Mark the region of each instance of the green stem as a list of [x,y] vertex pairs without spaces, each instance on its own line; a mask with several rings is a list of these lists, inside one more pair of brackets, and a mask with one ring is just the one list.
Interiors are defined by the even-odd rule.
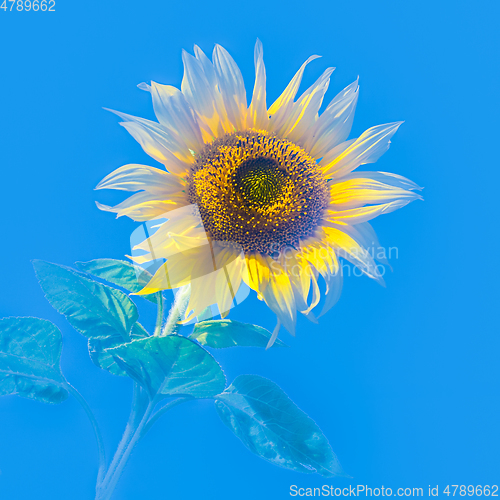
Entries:
[[166,322],[162,332],[159,336],[165,336],[175,334],[178,330],[180,326],[178,323],[179,320],[184,314],[188,305],[189,300],[191,291],[191,286],[189,284],[182,287],[177,291],[174,302],[171,308]]
[[157,313],[156,324],[154,332],[154,336],[160,336],[162,327],[164,308],[164,300],[162,292],[161,291],[156,293],[157,299]]
[[[160,396],[149,400],[147,393],[135,382],[131,413],[125,431],[106,474],[103,479],[101,473],[98,479],[96,491],[96,500],[110,500],[117,483],[131,453],[136,444],[165,412],[181,403],[193,398],[188,397],[180,398],[167,404],[151,417],[155,407],[161,398],[161,391],[158,392]],[[154,336],[164,336],[176,333],[179,328],[178,322],[186,310],[190,295],[190,285],[186,285],[178,290],[164,327],[162,330],[164,301],[160,291],[158,295],[158,309]]]
[[110,499],[118,480],[131,452],[136,443],[138,438],[137,433],[138,429],[143,427],[143,421],[146,415],[149,415],[154,407],[151,407],[152,402],[148,402],[148,398],[145,392],[137,383],[134,383],[134,389],[133,398],[130,416],[125,431],[106,474],[101,482],[97,484],[96,493],[96,500],[108,500]]
[[143,430],[141,436],[142,439],[150,429],[156,422],[162,416],[168,411],[174,407],[187,401],[194,399],[194,398],[188,396],[186,397],[182,397],[169,402],[155,413],[148,421]]
[[98,447],[99,459],[99,466],[97,480],[97,484],[100,484],[104,475],[106,464],[105,449],[103,439],[96,419],[93,413],[88,404],[81,394],[72,386],[66,382],[65,386],[68,391],[72,394],[82,407],[86,413],[92,425],[96,438]]
[[[96,500],[110,500],[117,483],[134,447],[140,439],[142,439],[158,419],[171,409],[180,404],[193,399],[192,397],[182,397],[172,401],[165,405],[152,416],[153,410],[161,398],[161,395],[156,397],[145,406],[141,405],[140,394],[139,398],[133,397],[137,404],[132,410],[130,418],[124,435],[116,452],[112,463],[103,481],[97,488]],[[138,393],[134,391],[134,396]]]

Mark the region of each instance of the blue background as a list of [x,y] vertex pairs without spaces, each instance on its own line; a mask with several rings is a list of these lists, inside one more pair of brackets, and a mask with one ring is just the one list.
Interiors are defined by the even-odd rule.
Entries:
[[[210,53],[215,42],[227,48],[240,66],[250,95],[253,84],[253,47],[257,36],[263,41],[268,80],[268,105],[276,98],[303,61],[314,52],[324,56],[308,66],[302,88],[308,87],[327,66],[336,66],[328,94],[330,98],[360,75],[360,95],[352,137],[377,124],[405,119],[389,150],[372,169],[401,173],[425,187],[424,200],[373,222],[383,245],[400,249],[384,289],[367,278],[347,278],[340,303],[317,326],[300,319],[296,338],[281,334],[291,349],[229,349],[215,354],[231,380],[240,373],[256,373],[274,380],[320,425],[352,480],[303,475],[275,467],[251,454],[221,423],[210,401],[181,405],[162,419],[135,450],[116,492],[116,499],[159,498],[286,499],[291,485],[305,486],[364,484],[374,487],[423,487],[426,495],[428,485],[499,483],[499,447],[498,232],[498,43],[498,2],[440,1],[279,2],[275,0],[196,2],[57,0],[55,12],[0,12],[1,79],[0,84],[1,243],[0,316],[38,316],[54,321],[64,334],[63,371],[94,408],[111,452],[126,422],[131,398],[131,381],[99,370],[88,358],[85,340],[44,300],[29,261],[36,258],[67,265],[100,257],[122,258],[129,250],[128,239],[136,223],[98,211],[93,201],[116,202],[116,193],[92,191],[99,179],[125,163],[154,164],[104,107],[153,118],[149,95],[135,87],[139,82],[153,80],[180,86],[182,75],[181,48],[191,50],[194,42]],[[92,499],[98,455],[91,427],[74,398],[55,407],[12,396],[0,398],[0,499]],[[252,296],[234,311],[233,318],[273,327],[273,316]],[[152,305],[141,305],[142,322],[151,328],[155,318]]]

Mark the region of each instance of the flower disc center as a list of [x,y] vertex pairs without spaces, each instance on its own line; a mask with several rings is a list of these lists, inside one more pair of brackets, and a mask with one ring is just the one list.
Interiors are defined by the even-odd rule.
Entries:
[[250,206],[259,207],[269,206],[278,200],[288,180],[286,172],[282,169],[280,169],[278,163],[272,158],[259,157],[246,160],[239,166],[234,176],[234,183],[244,201]]
[[228,134],[215,140],[204,148],[195,161],[186,180],[190,202],[197,205],[205,230],[216,241],[237,243],[246,252],[257,252],[268,254],[287,246],[297,247],[301,240],[313,235],[323,215],[323,211],[329,202],[329,192],[326,181],[318,165],[303,149],[291,142],[264,131],[250,130]]

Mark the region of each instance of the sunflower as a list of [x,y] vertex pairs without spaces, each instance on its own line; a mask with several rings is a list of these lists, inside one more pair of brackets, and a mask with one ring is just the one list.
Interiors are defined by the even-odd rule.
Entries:
[[143,254],[132,257],[139,265],[158,259],[165,259],[141,294],[147,294],[191,284],[191,292],[184,322],[199,316],[206,307],[216,304],[223,318],[227,315],[242,284],[248,284],[277,316],[277,324],[270,343],[275,340],[281,325],[294,335],[297,311],[316,322],[314,310],[320,301],[320,274],[326,284],[325,299],[319,317],[337,302],[342,286],[339,257],[347,259],[370,277],[382,283],[383,279],[370,249],[378,245],[376,235],[367,221],[400,208],[421,196],[414,192],[420,188],[410,180],[395,174],[354,170],[361,165],[375,162],[389,147],[390,139],[402,122],[396,122],[370,128],[357,139],[348,140],[358,96],[358,81],[354,82],[334,97],[320,116],[319,111],[334,68],[329,68],[296,100],[305,67],[318,56],[312,56],[302,65],[278,99],[268,109],[266,102],[266,75],[261,41],[257,40],[254,57],[256,77],[249,108],[241,72],[229,53],[219,45],[215,46],[212,61],[195,45],[193,55],[183,51],[184,74],[180,89],[152,82],[138,87],[151,93],[157,123],[115,111],[122,120],[121,124],[139,143],[146,153],[163,165],[162,169],[131,163],[117,169],[100,182],[96,189],[114,189],[137,192],[115,207],[98,204],[99,208],[138,221],[156,221],[155,233],[134,248]]

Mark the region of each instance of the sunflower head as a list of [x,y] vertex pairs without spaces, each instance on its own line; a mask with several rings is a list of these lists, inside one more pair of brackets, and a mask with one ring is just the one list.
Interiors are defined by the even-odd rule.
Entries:
[[246,253],[257,252],[265,254],[281,250],[287,246],[299,247],[300,241],[313,235],[329,202],[329,193],[326,180],[318,165],[303,149],[288,141],[266,131],[249,130],[241,133],[235,132],[214,141],[203,149],[190,170],[188,178],[189,201],[198,206],[205,229],[214,240],[234,242],[240,245]]
[[211,304],[217,304],[223,317],[235,302],[236,293],[243,283],[255,290],[277,316],[278,322],[272,340],[276,338],[281,323],[293,334],[297,311],[315,321],[314,310],[321,300],[319,277],[323,277],[326,287],[322,315],[335,304],[340,294],[342,279],[338,258],[343,256],[370,277],[383,282],[382,276],[371,249],[379,243],[368,220],[399,208],[420,197],[415,191],[421,188],[404,177],[383,172],[355,171],[360,165],[373,163],[388,149],[391,138],[402,122],[372,127],[356,139],[348,140],[358,96],[358,81],[353,83],[334,97],[323,112],[319,114],[333,68],[328,68],[312,86],[296,97],[305,68],[317,56],[313,56],[304,63],[275,102],[268,108],[266,100],[266,76],[261,42],[257,41],[254,54],[256,75],[250,107],[240,70],[226,50],[216,45],[211,61],[196,45],[193,55],[183,52],[184,74],[181,89],[153,82],[138,86],[151,94],[158,123],[118,112],[123,125],[150,156],[162,164],[162,168],[132,164],[119,168],[102,180],[98,187],[137,192],[114,208],[99,204],[99,208],[140,221],[167,218],[157,224],[157,232],[135,247],[143,254],[133,259],[140,263],[159,258],[165,261],[141,293],[145,294],[190,283],[192,291],[185,320],[190,320]]

